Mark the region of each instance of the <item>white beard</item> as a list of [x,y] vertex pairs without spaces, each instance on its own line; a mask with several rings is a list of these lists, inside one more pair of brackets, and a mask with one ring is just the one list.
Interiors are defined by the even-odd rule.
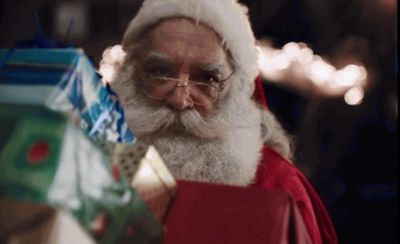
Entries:
[[250,98],[240,92],[239,88],[235,86],[235,80],[230,80],[231,86],[227,96],[216,106],[216,113],[208,118],[203,118],[195,109],[177,113],[164,106],[156,107],[149,104],[146,98],[141,95],[140,91],[136,91],[136,87],[132,78],[133,70],[131,66],[121,71],[110,85],[118,95],[121,104],[125,112],[125,118],[130,128],[138,138],[138,143],[148,145],[154,145],[175,178],[224,184],[244,186],[251,184],[254,180],[259,160],[261,155],[260,151],[263,143],[261,137],[261,115],[260,110]]

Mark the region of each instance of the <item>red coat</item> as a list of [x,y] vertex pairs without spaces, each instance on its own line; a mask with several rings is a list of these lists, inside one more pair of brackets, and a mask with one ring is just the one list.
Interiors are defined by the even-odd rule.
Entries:
[[[282,190],[293,196],[302,215],[303,219],[313,243],[318,244],[334,244],[338,243],[336,233],[328,213],[323,203],[314,188],[303,174],[294,166],[285,159],[278,153],[272,149],[266,146],[264,146],[262,150],[262,160],[258,168],[256,181],[253,186],[268,190]],[[255,80],[256,87],[254,97],[257,101],[267,109],[267,102],[260,77]]]
[[268,190],[282,190],[292,195],[302,215],[305,225],[314,244],[334,244],[338,243],[337,237],[332,223],[328,213],[325,208],[323,203],[310,183],[302,173],[294,166],[286,160],[279,154],[269,147],[265,146],[263,149],[263,157],[258,169],[256,181],[253,186]]
[[[257,225],[266,226],[264,218],[249,220],[249,216],[255,216],[250,214],[240,214],[241,210],[248,211],[248,206],[255,206],[261,208],[265,205],[257,206],[261,202],[265,204],[268,196],[265,191],[260,195],[261,190],[245,191],[241,188],[229,186],[216,185],[207,183],[192,183],[178,180],[178,192],[166,219],[166,235],[163,243],[255,243],[263,243],[265,236],[261,236]],[[276,190],[283,191],[291,195],[300,211],[305,225],[313,244],[337,244],[336,234],[329,216],[319,196],[306,178],[299,170],[271,148],[264,146],[262,150],[262,160],[259,165],[256,177],[256,181],[251,187],[274,191]],[[256,197],[264,199],[263,201],[254,201],[252,205],[245,205],[242,198],[236,199],[237,194],[242,194],[243,199],[252,199]],[[273,214],[269,214],[265,211],[260,211],[257,216],[279,216]],[[226,202],[234,202],[226,211]],[[271,207],[277,201],[270,201]],[[243,231],[243,223],[248,223]],[[262,84],[258,83],[257,92]],[[256,92],[256,98],[262,101]],[[245,221],[253,221],[252,225]],[[237,223],[237,219],[244,222]],[[249,232],[255,234],[249,236]],[[265,105],[265,96],[263,95]],[[215,215],[219,217],[214,219]]]

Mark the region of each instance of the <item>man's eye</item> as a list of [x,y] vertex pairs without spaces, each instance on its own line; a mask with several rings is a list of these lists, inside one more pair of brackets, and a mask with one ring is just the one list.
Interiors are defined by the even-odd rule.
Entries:
[[146,72],[148,76],[167,76],[171,75],[171,71],[168,67],[162,66],[145,66],[145,72]]
[[149,75],[154,76],[166,76],[170,74],[170,73],[167,69],[163,68],[154,68],[148,71]]
[[202,74],[200,75],[195,76],[197,77],[193,77],[193,81],[194,80],[202,82],[206,82],[208,83],[219,82],[220,80],[220,76],[216,74]]

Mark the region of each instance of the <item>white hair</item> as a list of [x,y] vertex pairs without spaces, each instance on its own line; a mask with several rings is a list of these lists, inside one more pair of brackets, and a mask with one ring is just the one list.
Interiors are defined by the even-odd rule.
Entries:
[[292,142],[289,136],[283,128],[277,119],[271,111],[261,108],[260,107],[261,115],[261,129],[262,139],[264,144],[269,146],[290,161],[293,160],[293,147]]

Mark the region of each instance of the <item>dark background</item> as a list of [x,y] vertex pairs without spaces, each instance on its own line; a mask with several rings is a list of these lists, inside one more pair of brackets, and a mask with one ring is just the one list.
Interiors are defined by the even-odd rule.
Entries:
[[[295,163],[311,180],[321,195],[331,215],[338,233],[340,243],[397,243],[397,173],[398,143],[397,120],[398,116],[397,81],[398,64],[397,57],[397,0],[276,0],[272,1],[252,0],[242,0],[248,7],[253,29],[257,38],[269,38],[278,49],[286,43],[292,41],[305,43],[313,49],[314,53],[325,56],[332,64],[339,66],[351,57],[361,61],[365,66],[370,77],[370,85],[361,104],[357,106],[348,106],[341,97],[327,98],[301,93],[290,87],[266,81],[265,85],[269,106],[290,133],[294,136],[296,144]],[[82,47],[97,66],[104,48],[119,43],[124,30],[142,2],[131,0],[83,0],[79,1],[55,0],[0,0],[0,24],[2,31],[0,38],[0,47],[9,48],[20,46],[69,46]],[[80,17],[68,27],[57,27],[58,9],[65,3],[73,5],[83,12]],[[80,34],[73,32],[81,28]]]

